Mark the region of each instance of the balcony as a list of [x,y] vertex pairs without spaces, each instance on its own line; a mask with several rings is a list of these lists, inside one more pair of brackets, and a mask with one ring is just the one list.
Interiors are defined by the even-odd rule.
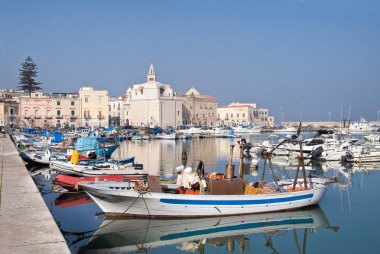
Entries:
[[78,117],[75,115],[70,115],[70,119],[76,119]]
[[52,119],[54,117],[50,116],[45,116],[46,119]]
[[30,116],[23,116],[24,119],[30,119],[32,117]]
[[41,119],[41,116],[34,116],[34,119]]
[[63,119],[63,116],[62,115],[58,115],[57,114],[56,119]]
[[104,119],[104,116],[102,115],[98,115],[97,118],[100,119]]
[[89,115],[84,115],[84,118],[87,119],[91,119],[91,116]]

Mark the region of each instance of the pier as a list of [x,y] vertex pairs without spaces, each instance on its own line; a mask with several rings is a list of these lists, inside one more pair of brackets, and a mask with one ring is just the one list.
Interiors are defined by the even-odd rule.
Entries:
[[0,253],[71,253],[55,221],[47,207],[40,193],[28,172],[13,143],[7,134],[0,136]]

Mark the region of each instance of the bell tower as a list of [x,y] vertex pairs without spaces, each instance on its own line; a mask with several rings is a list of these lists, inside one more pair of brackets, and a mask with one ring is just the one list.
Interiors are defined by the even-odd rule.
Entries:
[[151,64],[148,72],[147,78],[147,82],[156,82],[156,75],[153,64]]

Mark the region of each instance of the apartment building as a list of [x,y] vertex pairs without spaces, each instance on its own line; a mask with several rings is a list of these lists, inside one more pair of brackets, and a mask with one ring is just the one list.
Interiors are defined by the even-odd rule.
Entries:
[[103,126],[108,126],[109,118],[109,99],[107,90],[94,90],[93,87],[82,87],[79,91],[79,110],[80,114],[79,116],[80,122],[80,126],[96,127]]
[[54,127],[77,127],[81,124],[78,116],[80,107],[78,95],[74,93],[51,93],[33,92],[30,97],[26,95],[19,97],[20,103],[20,117],[24,126],[39,127],[43,128]]
[[255,103],[241,103],[235,102],[223,107],[219,107],[217,110],[217,118],[220,123],[232,126],[243,124],[254,124],[260,126],[274,126],[274,117],[268,114],[268,109],[264,108],[257,108]]

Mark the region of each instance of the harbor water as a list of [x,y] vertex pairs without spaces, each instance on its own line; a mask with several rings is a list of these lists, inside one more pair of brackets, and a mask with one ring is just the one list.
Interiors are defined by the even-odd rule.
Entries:
[[[380,209],[380,165],[347,165],[343,166],[338,163],[316,163],[312,165],[306,165],[307,175],[314,174],[333,178],[337,181],[330,185],[326,194],[319,206],[295,211],[245,216],[234,216],[226,218],[197,219],[185,220],[114,219],[105,218],[98,206],[83,192],[62,192],[52,183],[57,173],[47,168],[28,167],[46,203],[64,236],[72,253],[258,253],[380,253],[376,238],[380,230],[380,221],[377,217]],[[166,177],[175,176],[175,167],[182,164],[182,152],[187,151],[187,166],[193,166],[194,160],[203,160],[206,173],[216,172],[225,173],[225,168],[230,158],[230,145],[236,144],[239,139],[208,138],[204,139],[194,138],[190,140],[179,140],[123,141],[113,155],[116,160],[135,155],[135,161],[144,165],[144,169],[151,174]],[[276,156],[272,159],[277,178],[290,178],[294,175],[298,160],[282,156]],[[250,165],[251,161],[245,158],[245,177],[249,182],[260,180],[263,168],[263,160],[258,158],[258,170]],[[269,139],[267,135],[246,136],[247,141],[256,144]],[[237,144],[233,151],[233,160],[236,176],[239,168],[239,149]],[[270,170],[266,170],[266,179],[273,180]]]

